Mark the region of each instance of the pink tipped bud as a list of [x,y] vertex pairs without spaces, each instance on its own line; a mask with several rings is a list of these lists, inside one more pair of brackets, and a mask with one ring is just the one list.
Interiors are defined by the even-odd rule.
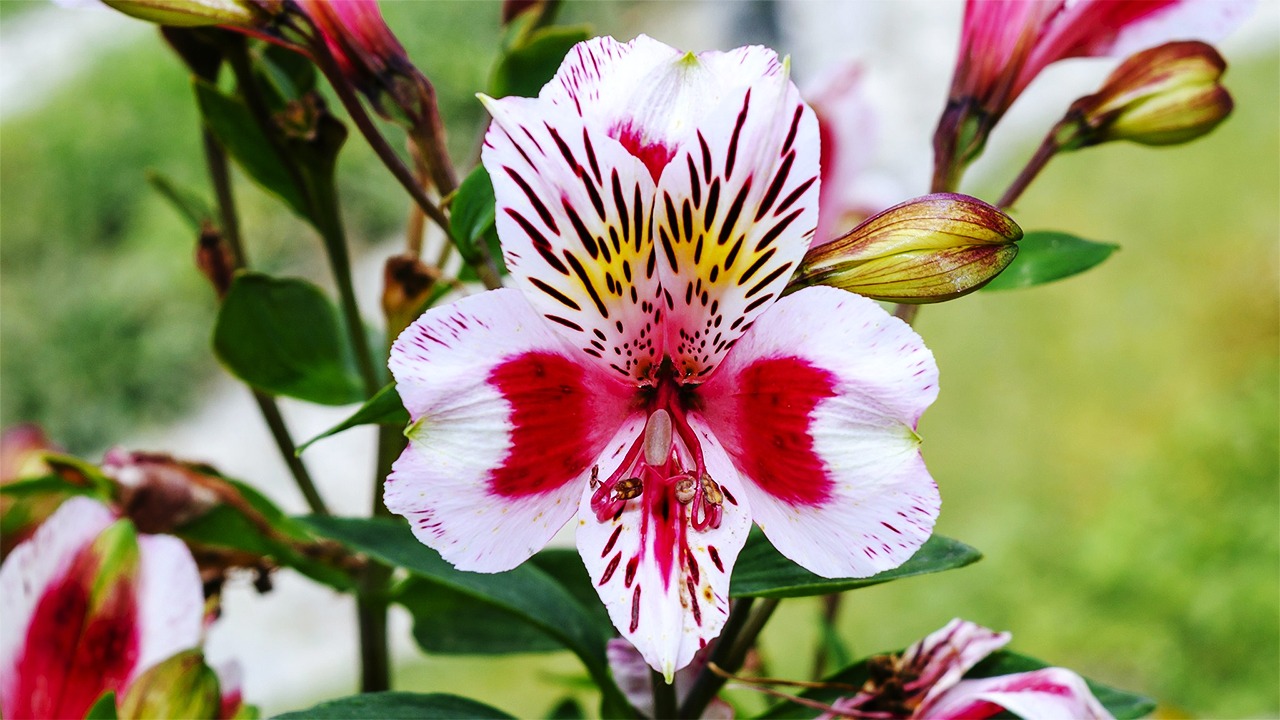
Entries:
[[201,651],[192,649],[180,652],[146,670],[132,683],[119,703],[119,716],[125,718],[219,718],[222,702],[218,676],[205,662]]
[[1224,120],[1234,108],[1231,96],[1219,82],[1227,64],[1215,49],[1205,43],[1189,41],[1170,43],[1138,53],[1128,58],[1111,74],[1099,92],[1076,101],[1067,116],[1077,122],[1077,141],[1067,147],[1081,147],[1113,140],[1127,140],[1148,145],[1167,145],[1187,142],[1208,133]]
[[166,26],[189,27],[219,25],[238,27],[253,27],[265,21],[266,17],[252,0],[103,0],[105,4],[127,15],[143,20]]
[[809,250],[791,286],[825,285],[837,287],[875,299],[903,303],[933,303],[952,299],[976,290],[1000,273],[1014,258],[1022,231],[1013,220],[995,207],[966,195],[939,193],[907,201],[874,216],[835,241]]

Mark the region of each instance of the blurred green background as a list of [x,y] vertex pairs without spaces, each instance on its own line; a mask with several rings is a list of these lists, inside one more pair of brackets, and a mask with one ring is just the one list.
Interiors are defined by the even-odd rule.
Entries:
[[[1280,65],[1273,54],[1233,64],[1226,81],[1238,101],[1232,120],[1208,138],[1173,150],[1104,146],[1055,160],[1016,208],[1015,217],[1027,229],[1058,229],[1121,244],[1122,250],[1089,274],[1039,289],[977,295],[923,311],[917,324],[942,369],[942,395],[923,423],[925,454],[945,498],[939,531],[983,549],[987,559],[966,570],[863,590],[847,597],[839,629],[857,655],[901,647],[959,616],[1014,633],[1014,648],[1120,687],[1148,693],[1162,701],[1162,713],[1217,717],[1280,715],[1280,321],[1277,272],[1280,225]],[[214,303],[192,262],[193,237],[176,215],[143,182],[149,167],[196,188],[205,187],[188,79],[157,40],[145,39],[108,52],[32,111],[7,117],[0,126],[0,422],[38,421],[63,446],[91,457],[118,437],[170,422],[193,409],[218,371],[207,350]],[[421,68],[436,82],[457,158],[472,153],[482,112],[471,94],[485,85],[499,33],[491,3],[389,3],[385,12]],[[463,691],[525,716],[549,708],[576,667],[570,658],[551,655],[530,666],[524,659],[427,658],[402,672],[411,689]],[[325,278],[318,242],[305,227],[244,181],[238,187],[253,262],[262,269]],[[353,139],[339,166],[346,217],[358,248],[393,235],[402,224],[406,201],[361,142]],[[819,609],[816,601],[787,601],[765,636],[764,659],[775,676],[806,677]],[[599,30],[628,37],[646,26],[634,6],[570,4],[564,20],[591,20]],[[11,22],[35,5],[0,1],[0,21]],[[414,32],[415,28],[467,28],[466,32]],[[965,188],[990,199],[1000,187]]]

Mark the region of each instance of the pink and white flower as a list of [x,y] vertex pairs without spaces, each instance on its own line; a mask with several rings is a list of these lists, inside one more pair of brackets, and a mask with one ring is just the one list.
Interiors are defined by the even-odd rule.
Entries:
[[110,509],[91,499],[78,497],[67,500],[28,540],[12,550],[0,570],[0,615],[4,631],[0,636],[0,713],[7,719],[81,717],[104,692],[115,690],[119,696],[144,671],[179,651],[199,646],[202,631],[204,600],[197,567],[184,543],[171,536],[136,535],[129,520],[118,520]]
[[836,713],[823,717],[878,718],[929,718],[933,720],[980,720],[1009,711],[1028,720],[1103,720],[1113,717],[1094,696],[1083,679],[1074,672],[1061,668],[1050,668],[996,677],[962,680],[963,676],[979,662],[1008,643],[1012,636],[1008,633],[997,633],[971,622],[955,619],[943,628],[913,645],[900,656],[881,656],[870,661],[871,678],[863,690],[854,697],[837,700],[832,706]]
[[861,577],[901,565],[929,537],[938,512],[939,495],[918,451],[917,420],[937,394],[937,369],[918,335],[865,298],[831,288],[808,288],[780,297],[812,239],[817,217],[819,146],[817,122],[789,79],[787,63],[765,48],[749,47],[727,52],[683,53],[642,35],[627,44],[600,37],[577,45],[538,98],[483,99],[493,118],[481,155],[497,197],[497,224],[507,264],[518,287],[483,293],[428,312],[399,337],[389,364],[410,417],[409,444],[386,483],[385,504],[408,519],[415,535],[460,569],[496,573],[524,562],[576,515],[578,548],[617,629],[668,679],[719,633],[727,615],[730,574],[753,519],[784,555],[825,577]]

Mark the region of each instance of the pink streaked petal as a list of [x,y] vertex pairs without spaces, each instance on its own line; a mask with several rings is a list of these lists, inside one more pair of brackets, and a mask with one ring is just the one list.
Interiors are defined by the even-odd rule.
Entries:
[[138,663],[130,677],[131,681],[151,666],[181,651],[196,647],[201,643],[204,608],[203,586],[195,560],[186,545],[176,537],[165,535],[140,535],[138,539],[141,565],[137,582],[139,630],[139,652]]
[[494,120],[486,136],[481,158],[492,180],[497,202],[496,224],[508,267],[534,307],[575,345],[602,366],[631,379],[645,379],[663,350],[654,315],[659,283],[656,254],[649,229],[654,183],[646,167],[616,140],[589,126],[569,110],[535,99],[511,98],[484,101]]
[[956,618],[944,627],[911,646],[903,655],[903,661],[915,669],[918,675],[931,684],[925,699],[941,694],[953,686],[975,665],[993,652],[1006,645],[1011,639],[1010,633],[1004,632],[999,633],[971,622]]
[[783,298],[758,320],[753,330],[741,340],[703,389],[705,418],[743,476],[743,488],[755,520],[782,554],[823,577],[863,577],[901,565],[929,538],[940,506],[938,491],[920,456],[916,423],[937,395],[937,369],[931,354],[911,328],[865,298],[832,288],[808,288]]
[[1047,23],[1015,85],[1015,95],[1028,85],[1043,68],[1058,60],[1074,57],[1104,56],[1123,57],[1174,40],[1199,40],[1211,43],[1221,39],[1241,24],[1252,12],[1257,3],[1252,0],[1149,0],[1121,2],[1114,0],[1079,0],[1068,4]]
[[[723,450],[704,428],[694,428],[702,438],[708,471],[721,486],[726,497],[720,526],[699,532],[689,527],[688,507],[678,504],[672,486],[658,487],[648,484],[640,497],[627,503],[617,516],[600,523],[591,507],[593,491],[589,488],[582,494],[577,539],[579,551],[601,598],[620,634],[638,649],[648,664],[669,678],[692,661],[695,653],[717,637],[727,617],[729,579],[734,563],[750,529],[750,513],[744,502],[736,475]],[[626,424],[599,459],[600,468],[613,467],[644,427],[645,418],[639,415]],[[661,516],[664,506],[670,514],[665,522]]]
[[1112,716],[1094,696],[1083,679],[1077,673],[1061,668],[1046,668],[1041,670],[996,677],[961,681],[945,693],[920,705],[914,716],[943,720],[972,720],[991,717],[1006,710],[1023,718],[1038,720],[1111,720]]
[[574,513],[578,495],[587,483],[587,470],[615,429],[626,418],[627,385],[598,369],[549,327],[515,289],[504,289],[471,296],[451,305],[429,311],[402,334],[393,346],[389,364],[413,423],[407,432],[410,442],[387,481],[384,500],[389,509],[408,518],[416,537],[461,569],[492,573],[512,568],[540,549]]
[[64,577],[78,552],[114,521],[113,513],[99,502],[83,497],[75,497],[67,500],[36,532],[32,538],[14,548],[0,568],[0,616],[4,624],[4,632],[0,634],[0,715],[14,718],[13,706],[16,701],[17,665],[22,655],[36,607],[50,586]]
[[742,91],[728,93],[695,121],[680,149],[662,175],[654,205],[654,229],[662,278],[667,348],[679,376],[696,378],[708,375],[759,314],[774,302],[810,243],[818,219],[819,175],[818,122],[771,51],[760,48],[745,48],[733,53],[698,56],[719,75],[736,66],[759,72]]

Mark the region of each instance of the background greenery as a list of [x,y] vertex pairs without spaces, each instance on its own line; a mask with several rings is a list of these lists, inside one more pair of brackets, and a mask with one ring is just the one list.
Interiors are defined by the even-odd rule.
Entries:
[[[1239,103],[1233,119],[1207,139],[1168,152],[1127,146],[1090,149],[1055,161],[1015,210],[1027,229],[1061,229],[1122,245],[1123,250],[1088,275],[1038,289],[984,294],[924,310],[917,325],[942,366],[943,393],[924,421],[925,453],[946,501],[938,530],[986,551],[986,560],[966,570],[857,591],[848,597],[839,628],[857,654],[902,647],[958,615],[1016,634],[1013,647],[1118,686],[1149,692],[1176,713],[1226,717],[1280,714],[1280,357],[1277,238],[1280,227],[1279,63],[1270,57],[1232,66],[1227,81]],[[187,77],[157,41],[114,50],[36,111],[4,121],[0,173],[0,422],[39,421],[62,445],[91,457],[118,436],[171,421],[191,408],[218,370],[209,356],[212,295],[193,268],[191,232],[143,182],[143,171],[153,167],[192,187],[205,188]],[[437,87],[458,158],[472,152],[481,111],[471,93],[485,85],[498,35],[492,3],[387,3],[387,18]],[[462,691],[523,714],[549,707],[578,668],[572,659],[558,654],[540,660],[429,658],[402,671],[412,689]],[[317,240],[303,225],[242,181],[239,196],[255,265],[326,280]],[[361,142],[353,140],[340,163],[344,208],[355,243],[366,245],[396,232],[407,203]],[[764,659],[774,675],[805,676],[812,658],[794,651],[796,640],[816,636],[817,602],[787,601],[766,635]],[[602,30],[628,35],[616,6],[574,4],[567,19],[593,19]],[[0,18],[12,19],[31,3],[4,1]],[[414,32],[414,28],[466,28],[466,32]],[[1000,188],[965,188],[990,199]]]

